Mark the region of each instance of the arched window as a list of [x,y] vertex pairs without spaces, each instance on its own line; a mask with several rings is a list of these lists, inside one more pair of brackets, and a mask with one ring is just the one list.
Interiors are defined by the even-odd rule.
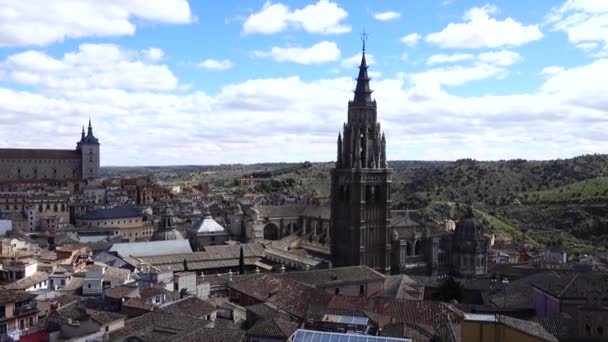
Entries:
[[374,192],[375,196],[375,200],[378,202],[380,202],[382,201],[381,186],[379,185],[375,185],[375,189]]
[[54,212],[57,212],[58,210],[58,205],[55,203],[53,207]]

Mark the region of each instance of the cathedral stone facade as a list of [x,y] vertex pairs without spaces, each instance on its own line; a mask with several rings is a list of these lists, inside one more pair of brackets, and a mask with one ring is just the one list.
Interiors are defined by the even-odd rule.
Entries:
[[89,121],[88,131],[86,134],[83,126],[81,137],[74,150],[36,149],[0,149],[0,182],[25,181],[76,181],[98,177],[100,165],[100,145],[98,140],[93,134],[91,122]]
[[331,223],[332,227],[331,248],[335,266],[365,265],[382,272],[391,272],[390,187],[392,170],[387,167],[385,137],[377,120],[377,110],[376,101],[372,99],[364,48],[362,57],[353,100],[348,103],[348,118],[343,127],[343,133],[338,136],[336,165],[331,174]]

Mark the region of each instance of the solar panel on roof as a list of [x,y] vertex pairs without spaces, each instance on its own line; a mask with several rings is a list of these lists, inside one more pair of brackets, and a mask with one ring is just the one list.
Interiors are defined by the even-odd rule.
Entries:
[[411,342],[411,339],[387,337],[376,336],[356,334],[346,334],[330,332],[325,332],[301,329],[298,329],[293,338],[293,342]]

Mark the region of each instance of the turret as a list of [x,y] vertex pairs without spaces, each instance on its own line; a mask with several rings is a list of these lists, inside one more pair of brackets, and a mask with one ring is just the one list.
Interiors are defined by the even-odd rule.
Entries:
[[78,144],[78,148],[81,153],[81,160],[82,170],[81,177],[84,179],[95,178],[99,176],[100,160],[100,145],[98,139],[94,137],[91,119],[89,119],[88,129],[85,137],[84,132],[84,126],[83,128],[81,140]]

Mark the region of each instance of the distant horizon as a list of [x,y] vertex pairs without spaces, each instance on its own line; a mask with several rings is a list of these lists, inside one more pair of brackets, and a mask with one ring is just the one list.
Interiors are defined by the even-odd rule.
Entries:
[[[211,164],[192,164],[170,165],[101,165],[101,168],[130,168],[147,167],[152,168],[156,167],[160,168],[177,167],[211,167],[220,166],[243,165],[245,166],[267,164],[299,164],[307,162],[314,164],[325,164],[334,163],[337,161],[312,161],[304,160],[306,161],[284,162],[265,162],[243,163],[233,163]],[[516,160],[523,160],[527,162],[547,162],[559,160],[567,160],[587,156],[608,156],[608,154],[600,153],[593,154],[582,154],[565,158],[541,159],[514,158],[508,159],[483,160],[472,158],[462,158],[451,160],[424,160],[418,159],[414,160],[403,159],[393,160],[389,160],[388,163],[399,162],[426,162],[431,163],[435,162],[440,163],[444,162],[447,163],[453,163],[461,160],[465,160],[469,159],[478,162],[506,162]]]

